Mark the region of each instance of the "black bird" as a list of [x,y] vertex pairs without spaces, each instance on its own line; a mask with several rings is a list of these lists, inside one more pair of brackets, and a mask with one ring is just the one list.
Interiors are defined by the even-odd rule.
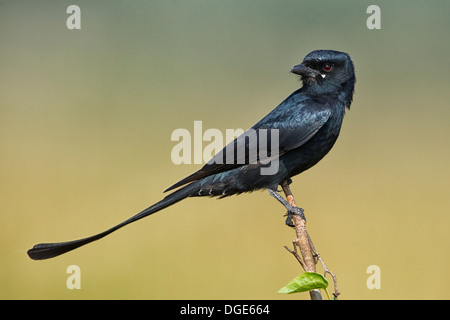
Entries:
[[[303,86],[285,99],[282,103],[246,132],[229,144],[198,171],[175,184],[165,191],[180,188],[153,205],[125,221],[101,233],[82,239],[66,242],[37,244],[27,252],[30,258],[40,260],[54,257],[96,240],[100,239],[126,225],[163,209],[188,197],[209,196],[223,197],[261,189],[268,189],[271,195],[280,200],[281,196],[275,193],[279,184],[290,181],[290,178],[314,166],[330,151],[338,137],[346,108],[350,108],[354,91],[355,77],[353,63],[347,53],[330,50],[317,50],[307,54],[302,63],[293,67],[290,71],[301,76]],[[283,202],[291,214],[303,214],[298,208],[294,208]],[[268,169],[274,162],[278,165],[268,174],[263,174],[262,168]],[[264,146],[261,140],[266,140]]]

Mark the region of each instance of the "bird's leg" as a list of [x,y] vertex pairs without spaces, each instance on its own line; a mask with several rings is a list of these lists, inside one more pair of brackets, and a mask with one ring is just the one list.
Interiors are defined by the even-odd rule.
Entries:
[[[292,182],[293,181],[289,178],[288,180],[282,181],[280,185],[282,188],[285,194],[287,200],[289,204],[293,207],[297,207],[297,205],[294,199],[294,197],[291,191],[289,186]],[[293,221],[293,213],[288,211],[287,214],[286,224],[289,226],[295,227],[295,223]],[[304,210],[302,208],[298,208],[302,211],[302,215],[299,216],[305,221],[306,224],[306,219],[304,214]]]
[[293,215],[299,215],[302,219],[306,221],[304,214],[303,209],[292,205],[287,201],[280,195],[275,191],[271,189],[268,189],[270,195],[274,197],[276,199],[286,208],[288,212],[287,213],[286,225],[291,226],[289,227],[294,227],[294,222],[293,224],[292,220]]

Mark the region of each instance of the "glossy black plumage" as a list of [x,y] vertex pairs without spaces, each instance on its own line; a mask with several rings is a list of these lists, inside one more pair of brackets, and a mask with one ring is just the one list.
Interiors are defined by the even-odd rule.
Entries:
[[[312,167],[329,152],[338,137],[346,108],[350,107],[353,95],[355,80],[353,64],[350,58],[346,53],[330,50],[316,50],[307,55],[302,63],[292,68],[291,72],[298,74],[302,77],[303,87],[293,93],[277,107],[250,129],[257,133],[256,139],[244,134],[227,146],[202,168],[166,190],[180,189],[168,195],[162,200],[127,220],[99,234],[79,240],[57,243],[38,244],[28,251],[30,258],[37,260],[51,258],[101,238],[128,224],[165,208],[188,197],[207,196],[216,196],[223,197],[261,189],[275,190],[280,183]],[[278,170],[273,174],[261,174],[261,167],[266,167],[261,162],[263,153],[275,157],[273,150],[269,150],[270,142],[265,146],[259,145],[259,134],[266,128],[269,137],[272,130],[276,130],[278,137]],[[245,147],[246,153],[231,152],[232,158],[225,157],[232,144],[235,151]],[[256,153],[250,151],[254,143],[258,146]]]

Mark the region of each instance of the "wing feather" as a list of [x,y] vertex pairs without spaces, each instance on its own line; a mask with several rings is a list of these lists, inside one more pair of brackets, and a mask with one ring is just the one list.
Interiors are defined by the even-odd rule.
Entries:
[[[311,100],[307,100],[304,95],[298,95],[296,91],[259,122],[227,145],[199,170],[168,188],[164,192],[174,189],[183,185],[209,176],[215,174],[238,168],[248,164],[252,164],[260,162],[261,160],[270,161],[270,157],[276,156],[281,157],[288,152],[301,146],[314,136],[327,121],[331,115],[331,110],[325,106]],[[275,144],[274,137],[278,137],[278,153]]]

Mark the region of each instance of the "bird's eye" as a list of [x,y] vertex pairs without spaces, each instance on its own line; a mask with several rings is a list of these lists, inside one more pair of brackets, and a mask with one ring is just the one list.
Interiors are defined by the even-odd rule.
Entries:
[[323,66],[323,70],[326,72],[330,72],[333,68],[333,65],[331,64],[326,64]]

